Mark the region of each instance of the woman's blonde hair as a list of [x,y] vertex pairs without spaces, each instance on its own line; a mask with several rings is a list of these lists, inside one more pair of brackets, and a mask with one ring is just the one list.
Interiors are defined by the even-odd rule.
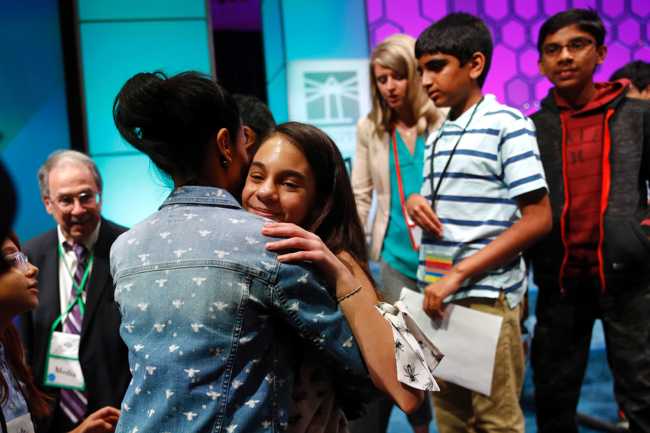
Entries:
[[397,119],[397,113],[389,108],[378,90],[374,70],[374,64],[390,69],[408,80],[406,102],[411,108],[414,116],[417,120],[417,128],[418,134],[423,133],[428,126],[434,124],[438,119],[439,113],[422,88],[417,70],[417,64],[414,55],[415,39],[405,34],[396,34],[387,38],[375,47],[371,55],[370,64],[370,83],[372,99],[372,108],[367,117],[374,125],[378,135],[392,130]]

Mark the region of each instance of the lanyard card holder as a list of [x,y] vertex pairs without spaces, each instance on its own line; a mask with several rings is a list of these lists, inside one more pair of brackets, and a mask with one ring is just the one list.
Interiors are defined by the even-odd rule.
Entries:
[[453,266],[453,260],[452,255],[442,254],[439,249],[434,249],[432,245],[425,245],[422,248],[422,254],[424,261],[424,275],[422,275],[422,280],[429,284],[434,283],[448,274]]
[[[57,331],[58,324],[65,322],[66,316],[71,313],[77,303],[82,316],[85,312],[85,304],[82,296],[94,259],[94,253],[86,266],[80,284],[76,283],[72,271],[64,260],[67,270],[73,282],[73,286],[76,290],[76,296],[61,315],[53,322],[50,332],[50,336],[46,358],[44,385],[46,386],[85,391],[85,382],[79,359],[79,349],[81,336],[77,334]],[[62,258],[64,254],[59,244],[59,253]]]
[[47,355],[44,385],[46,386],[85,391],[85,386],[83,372],[79,360],[79,351],[80,335],[54,331],[51,334]]

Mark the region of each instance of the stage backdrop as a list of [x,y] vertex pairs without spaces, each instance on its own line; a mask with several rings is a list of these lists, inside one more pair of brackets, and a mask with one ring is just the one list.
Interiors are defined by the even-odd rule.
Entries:
[[646,0],[438,0],[366,0],[370,44],[371,48],[391,34],[399,32],[411,34],[415,37],[432,22],[451,12],[464,11],[480,16],[486,22],[492,33],[495,44],[492,66],[484,88],[486,92],[495,94],[500,101],[529,113],[539,108],[539,102],[547,94],[550,84],[538,71],[536,42],[539,29],[544,21],[554,14],[568,8],[591,8],[597,11],[605,23],[607,32],[608,57],[596,75],[596,80],[606,81],[614,70],[632,60],[650,61],[650,1]]
[[262,0],[262,13],[269,106],[278,120],[299,120],[317,125],[332,135],[346,159],[354,155],[354,123],[368,112],[368,59],[371,49],[385,38],[395,33],[406,33],[415,37],[430,24],[451,12],[464,11],[480,16],[491,30],[495,45],[492,65],[484,90],[495,94],[500,101],[530,113],[539,108],[539,102],[547,94],[550,84],[538,71],[537,34],[542,23],[553,14],[571,7],[593,8],[601,15],[608,31],[606,42],[610,50],[605,63],[596,74],[596,80],[607,80],[615,69],[634,59],[650,60],[650,1],[644,0],[382,0],[316,0],[306,3],[299,0]]
[[0,70],[0,149],[2,157],[12,174],[19,194],[19,210],[15,227],[18,234],[24,241],[54,226],[52,220],[45,211],[41,203],[36,176],[38,168],[53,150],[70,147],[59,18],[57,2],[49,0],[3,1],[0,15],[2,66]]
[[80,44],[80,59],[86,140],[89,153],[96,162],[104,179],[103,213],[108,218],[128,226],[132,225],[154,212],[171,190],[171,185],[161,176],[147,157],[133,148],[120,137],[112,118],[112,104],[121,86],[136,73],[160,70],[170,75],[191,69],[209,75],[213,73],[211,37],[207,7],[204,0],[143,0],[136,2],[128,0],[77,0]]
[[263,29],[269,105],[278,122],[292,120],[310,123],[325,130],[338,144],[345,159],[354,154],[356,120],[369,111],[368,54],[368,39],[365,4],[362,0],[317,0],[307,2],[303,0],[262,0]]

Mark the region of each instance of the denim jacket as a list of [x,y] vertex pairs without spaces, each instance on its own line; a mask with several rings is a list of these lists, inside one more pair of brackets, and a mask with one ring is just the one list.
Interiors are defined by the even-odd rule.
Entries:
[[278,263],[275,254],[264,250],[269,239],[261,235],[264,219],[244,212],[230,194],[218,188],[192,186],[177,188],[155,213],[118,238],[111,250],[111,271],[116,285],[115,298],[122,314],[121,335],[129,349],[129,363],[133,378],[125,396],[117,433],[171,432],[222,432],[233,433],[286,431],[288,408],[293,381],[292,350],[301,345],[291,344],[298,338],[309,343],[334,365],[347,366],[341,371],[352,379],[367,380],[367,372],[347,323],[323,285],[311,271],[304,267]]

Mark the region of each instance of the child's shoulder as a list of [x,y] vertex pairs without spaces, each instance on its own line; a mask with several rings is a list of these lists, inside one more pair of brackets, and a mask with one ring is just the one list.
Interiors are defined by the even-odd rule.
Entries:
[[490,104],[482,113],[485,124],[491,129],[495,129],[499,132],[498,136],[502,136],[516,132],[519,134],[534,134],[534,127],[532,121],[524,114],[519,110],[513,107],[500,103],[493,99]]
[[493,121],[505,124],[516,122],[526,121],[528,117],[519,110],[513,107],[500,103],[493,98],[483,114],[484,117],[489,117]]

